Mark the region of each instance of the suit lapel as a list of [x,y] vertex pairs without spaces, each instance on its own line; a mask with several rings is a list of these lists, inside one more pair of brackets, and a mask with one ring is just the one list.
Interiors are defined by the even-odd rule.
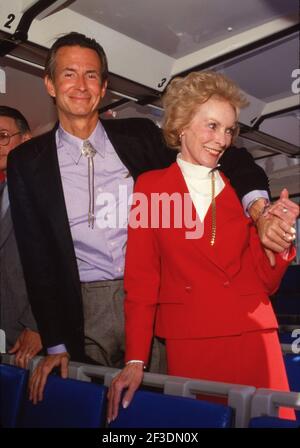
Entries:
[[4,245],[13,229],[13,225],[12,223],[11,216],[9,207],[1,220],[0,225],[0,250]]
[[34,187],[38,193],[36,199],[39,204],[39,210],[43,211],[45,222],[50,222],[51,230],[54,234],[59,245],[60,252],[57,256],[63,254],[66,261],[66,268],[71,270],[74,280],[79,288],[79,277],[74,248],[65,202],[62,183],[59,166],[55,138],[56,127],[47,137],[43,142],[43,146],[38,155],[32,163],[32,172]]
[[[218,248],[217,240],[215,245],[212,247],[210,243],[212,227],[212,216],[211,205],[207,212],[203,223],[202,224],[194,205],[192,202],[192,216],[197,218],[199,226],[204,225],[204,234],[199,238],[193,239],[193,243],[205,258],[210,260],[216,266],[223,271],[226,271],[221,264],[222,257]],[[179,192],[183,196],[182,200],[184,205],[184,195],[188,196],[190,201],[191,199],[188,188],[180,169],[177,163],[175,161],[167,171],[166,183],[168,186],[168,193],[175,192]],[[218,239],[218,230],[221,230],[227,219],[222,210],[221,201],[228,201],[228,192],[226,186],[228,181],[224,177],[225,187],[216,199],[217,215],[217,237]],[[185,235],[181,236],[186,239],[186,234],[192,230],[188,228],[184,224],[182,230]],[[182,223],[185,223],[184,219]]]
[[[9,205],[8,204],[8,195],[7,186],[6,182],[2,182],[1,184],[0,182],[0,209],[2,214],[4,215],[0,214],[0,249],[3,247],[9,236],[13,228]],[[7,208],[5,212],[5,210],[6,206]]]

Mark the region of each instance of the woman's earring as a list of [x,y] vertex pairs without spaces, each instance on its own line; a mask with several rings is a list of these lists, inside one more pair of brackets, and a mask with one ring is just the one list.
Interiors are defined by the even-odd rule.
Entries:
[[181,142],[183,135],[184,137],[184,132],[182,131],[179,135],[179,139]]

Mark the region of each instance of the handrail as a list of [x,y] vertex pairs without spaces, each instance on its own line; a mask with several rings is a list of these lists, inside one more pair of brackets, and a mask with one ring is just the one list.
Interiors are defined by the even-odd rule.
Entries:
[[251,411],[251,418],[263,416],[278,416],[279,407],[282,406],[300,410],[300,392],[283,392],[275,390],[261,388],[257,389],[252,400]]
[[[146,372],[143,379],[142,386],[160,389],[165,394],[169,395],[196,398],[196,394],[215,396],[227,397],[228,406],[233,408],[235,416],[235,427],[243,428],[248,426],[250,415],[251,401],[256,389],[255,387],[251,386],[203,380],[197,380],[188,378],[151,373]],[[104,385],[109,387],[113,379],[121,370],[109,367],[86,364],[78,362],[70,361],[68,369],[68,377],[78,380],[85,381],[90,381],[94,378],[103,380]],[[43,357],[36,357],[29,362],[29,369],[31,373]],[[2,355],[2,362],[14,365],[14,355]]]

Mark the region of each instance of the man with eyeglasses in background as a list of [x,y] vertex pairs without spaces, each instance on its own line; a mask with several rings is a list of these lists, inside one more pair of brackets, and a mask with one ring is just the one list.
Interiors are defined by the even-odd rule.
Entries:
[[4,330],[6,337],[6,349],[12,354],[16,354],[16,365],[25,368],[30,360],[41,350],[42,346],[36,323],[29,303],[24,279],[13,227],[10,211],[6,178],[7,158],[10,151],[22,143],[31,138],[31,132],[27,121],[23,115],[16,109],[6,106],[0,106],[0,329]]

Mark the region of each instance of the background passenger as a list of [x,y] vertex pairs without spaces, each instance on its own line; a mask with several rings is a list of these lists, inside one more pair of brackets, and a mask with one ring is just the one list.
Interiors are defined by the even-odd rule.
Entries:
[[11,216],[8,196],[6,175],[7,159],[9,152],[17,146],[31,138],[31,132],[27,121],[23,115],[16,109],[6,106],[0,106],[0,172],[2,176],[0,183],[0,328],[4,330],[6,334],[6,341],[7,349],[11,354],[15,354],[16,365],[25,368],[29,360],[37,354],[42,348],[41,341],[38,330],[28,299],[21,263],[15,238]]

